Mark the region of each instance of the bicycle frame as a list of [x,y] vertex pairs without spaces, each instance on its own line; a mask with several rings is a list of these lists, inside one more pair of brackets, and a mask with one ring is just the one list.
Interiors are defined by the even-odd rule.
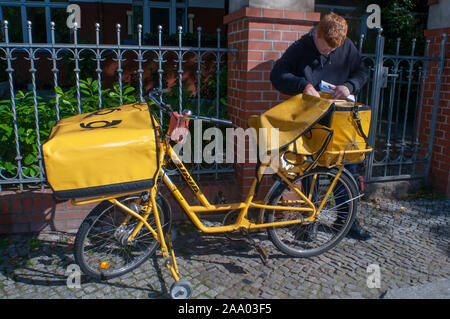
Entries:
[[[339,169],[336,175],[318,208],[312,202],[312,193],[316,183],[316,178],[312,179],[308,197],[298,188],[290,180],[281,170],[276,173],[301,199],[296,201],[286,200],[288,206],[272,205],[265,204],[261,201],[254,200],[257,183],[269,165],[261,164],[258,175],[254,177],[251,187],[244,201],[224,204],[211,204],[203,193],[182,162],[170,144],[168,135],[162,137],[157,126],[158,137],[157,141],[160,151],[159,157],[160,168],[157,174],[156,181],[160,177],[193,223],[199,229],[205,233],[219,233],[243,230],[249,230],[273,227],[280,227],[303,223],[316,221],[319,214],[327,201],[343,170],[344,165],[338,165]],[[160,245],[163,258],[166,258],[166,265],[175,280],[179,281],[179,272],[171,242],[170,234],[164,234],[156,201],[157,187],[158,183],[155,183],[154,187],[150,189],[150,202],[140,206],[140,212],[135,211],[120,202],[118,198],[125,196],[143,193],[139,191],[97,197],[85,200],[78,200],[72,199],[72,204],[76,206],[107,200],[128,214],[121,225],[125,225],[132,217],[138,218],[139,222],[126,241],[132,241],[144,225]],[[248,212],[250,208],[310,213],[307,217],[300,216],[296,220],[278,221],[269,223],[259,222],[254,222],[248,219]],[[188,203],[178,188],[172,181],[165,170],[165,165],[169,162],[173,163],[201,204],[193,206]],[[207,227],[201,222],[197,214],[208,212],[222,212],[236,210],[237,217],[236,222],[230,225]],[[152,211],[154,215],[156,228],[152,228],[147,221]],[[302,204],[302,207],[291,206],[294,204]],[[167,239],[167,245],[165,239],[165,235]]]
[[[280,171],[276,173],[287,185],[301,197],[301,201],[294,201],[298,203],[306,204],[306,207],[267,205],[254,200],[257,178],[255,177],[246,198],[243,202],[239,202],[223,204],[211,204],[201,190],[173,149],[167,140],[159,138],[160,147],[164,150],[161,155],[161,168],[159,173],[158,173],[177,201],[197,228],[206,233],[219,233],[239,230],[242,229],[250,230],[262,228],[286,226],[299,223],[315,221],[317,216],[325,204],[343,169],[342,165],[338,173],[329,188],[323,200],[317,209],[311,201],[311,195],[307,197]],[[78,201],[72,200],[72,205],[82,205],[100,201],[107,200],[116,205],[126,212],[140,220],[138,226],[129,239],[130,241],[144,225],[157,240],[161,242],[161,233],[159,229],[155,230],[145,221],[154,206],[155,210],[155,218],[159,219],[155,203],[153,202],[156,194],[156,185],[151,190],[151,206],[144,206],[142,210],[145,212],[144,216],[138,214],[126,206],[120,203],[116,198],[141,192],[136,192],[97,197],[92,199]],[[304,212],[311,212],[310,216],[295,220],[266,223],[255,223],[247,219],[247,215],[249,208],[257,208],[271,210],[276,210]],[[191,206],[186,200],[178,188],[172,181],[164,168],[164,154],[168,155],[201,204],[198,206]],[[233,225],[205,227],[196,214],[207,212],[222,212],[231,210],[239,210],[237,220]],[[315,182],[314,178],[310,189],[314,188]],[[157,229],[161,226],[157,220]],[[311,190],[308,194],[312,194]]]

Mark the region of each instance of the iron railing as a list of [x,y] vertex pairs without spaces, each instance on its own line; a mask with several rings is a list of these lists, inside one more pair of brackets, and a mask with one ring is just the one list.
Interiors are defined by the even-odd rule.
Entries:
[[[372,182],[424,178],[429,176],[439,98],[442,71],[444,66],[446,35],[442,37],[439,56],[433,57],[429,55],[430,41],[427,39],[424,56],[415,56],[416,40],[412,39],[410,55],[400,55],[400,37],[396,42],[396,54],[384,54],[384,39],[380,28],[376,41],[375,53],[362,53],[364,35],[360,38],[359,50],[369,69],[370,74],[368,82],[359,94],[359,101],[371,106],[372,112],[371,134],[369,137],[370,143],[374,148],[374,152],[368,156],[365,166],[365,176],[367,182]],[[431,131],[427,138],[423,136],[423,114],[424,92],[432,67],[438,68],[434,75],[437,79],[432,81],[435,86],[433,98],[432,118],[430,126]]]
[[[83,98],[80,75],[81,71],[80,64],[84,59],[81,55],[85,53],[91,54],[93,62],[96,66],[95,75],[97,79],[98,103],[98,109],[109,105],[104,105],[102,94],[102,64],[106,56],[112,57],[117,64],[116,73],[118,81],[118,101],[123,105],[123,82],[124,64],[131,54],[137,66],[138,82],[136,100],[142,102],[145,96],[145,91],[143,75],[144,71],[144,64],[149,60],[149,56],[154,57],[153,61],[157,63],[158,87],[163,88],[164,65],[167,61],[167,54],[175,54],[177,66],[178,90],[178,108],[181,113],[183,106],[183,76],[186,56],[192,55],[196,64],[197,82],[194,98],[197,114],[201,115],[201,103],[202,99],[200,81],[203,64],[207,55],[212,55],[209,59],[215,60],[216,94],[215,101],[210,102],[215,105],[217,118],[221,107],[220,94],[220,77],[227,54],[233,50],[225,48],[221,48],[220,29],[217,29],[217,47],[202,47],[202,30],[200,26],[197,30],[198,46],[183,46],[182,39],[183,32],[182,27],[178,27],[178,46],[164,46],[162,42],[162,26],[158,27],[158,45],[143,45],[142,25],[138,25],[137,45],[124,45],[121,41],[121,26],[116,24],[117,44],[100,44],[100,24],[95,25],[96,39],[95,44],[86,44],[78,42],[78,31],[76,23],[71,31],[73,36],[73,43],[55,43],[55,23],[51,22],[51,43],[33,43],[32,36],[32,23],[28,20],[28,43],[10,43],[8,33],[8,22],[4,20],[3,29],[4,42],[0,42],[0,60],[6,61],[6,70],[9,86],[10,104],[15,143],[15,150],[9,150],[16,153],[14,173],[2,167],[0,157],[0,191],[3,184],[17,184],[22,190],[25,183],[40,183],[44,188],[45,174],[42,161],[40,127],[40,113],[38,107],[38,96],[36,76],[38,70],[36,64],[44,52],[51,64],[51,72],[53,76],[53,87],[55,98],[58,92],[60,70],[57,63],[64,63],[63,58],[67,59],[67,53],[74,66],[72,71],[75,77],[76,97],[76,108],[78,113],[82,113]],[[36,159],[37,173],[32,175],[26,174],[29,163],[24,163],[27,154],[23,154],[19,137],[18,117],[16,108],[15,97],[17,93],[14,87],[15,70],[12,62],[17,59],[18,54],[25,55],[25,59],[29,64],[29,73],[31,77],[31,86],[35,124],[37,157]],[[235,171],[232,164],[217,164],[205,166],[199,162],[191,167],[194,174],[212,173],[216,174]],[[60,120],[64,105],[60,105],[60,101],[56,97],[55,104],[55,120]]]
[[[137,101],[144,101],[145,89],[143,80],[144,64],[149,60],[148,55],[153,55],[158,67],[157,71],[158,87],[163,88],[164,67],[168,54],[175,54],[178,85],[178,110],[183,111],[183,78],[186,55],[193,54],[196,65],[196,102],[197,114],[201,115],[201,93],[200,76],[206,55],[211,54],[215,62],[216,83],[215,110],[218,118],[220,107],[220,76],[224,57],[233,50],[220,47],[220,30],[218,29],[217,46],[213,48],[201,47],[202,28],[197,29],[198,46],[185,47],[182,42],[182,28],[178,27],[178,46],[162,46],[162,28],[159,28],[158,45],[143,45],[142,25],[138,27],[138,45],[125,45],[121,43],[121,27],[117,25],[117,43],[110,45],[100,44],[100,25],[96,24],[96,44],[84,44],[78,42],[78,31],[75,25],[73,31],[73,43],[67,44],[55,43],[55,24],[51,24],[51,44],[33,43],[31,35],[32,25],[28,22],[28,43],[10,43],[8,37],[8,22],[3,23],[4,42],[0,42],[0,59],[6,62],[6,70],[8,78],[15,150],[15,174],[5,174],[6,168],[0,166],[0,185],[17,184],[22,188],[25,183],[44,183],[45,177],[42,163],[40,127],[36,80],[38,53],[46,53],[51,64],[55,94],[59,83],[59,71],[58,64],[64,53],[69,53],[70,59],[74,65],[73,71],[75,78],[77,112],[81,114],[83,99],[80,83],[80,63],[83,59],[80,55],[89,51],[96,66],[95,72],[98,84],[98,109],[104,107],[102,99],[102,63],[107,55],[112,55],[117,65],[115,72],[118,79],[118,101],[122,104],[124,63],[130,58],[125,54],[132,54],[133,60],[137,65],[138,82]],[[373,108],[370,141],[375,150],[365,161],[365,174],[367,182],[382,181],[428,177],[430,169],[442,74],[444,65],[446,36],[442,38],[439,58],[429,56],[429,40],[426,44],[425,56],[415,56],[415,40],[411,41],[411,55],[399,55],[400,39],[397,40],[396,54],[384,55],[384,39],[379,31],[374,54],[362,52],[364,36],[360,39],[359,49],[370,70],[369,81],[359,94],[358,101],[369,105]],[[14,75],[15,70],[12,65],[18,54],[24,54],[28,62],[31,81],[32,100],[35,124],[38,173],[33,176],[27,173],[26,155],[21,150],[18,121],[15,102]],[[424,89],[431,72],[430,67],[437,67],[430,130],[425,148],[420,142],[424,140],[420,135],[423,130]],[[193,174],[232,172],[234,166],[225,164],[197,164],[191,166]],[[56,98],[55,109],[55,119],[60,120],[60,112],[63,107]]]

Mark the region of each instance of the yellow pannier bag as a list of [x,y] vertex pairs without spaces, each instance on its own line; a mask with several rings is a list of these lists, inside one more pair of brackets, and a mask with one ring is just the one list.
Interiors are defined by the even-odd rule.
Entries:
[[284,154],[284,159],[286,162],[295,166],[296,167],[290,170],[298,173],[303,174],[304,171],[314,167],[322,156],[332,141],[333,134],[333,130],[318,123],[315,124],[315,125],[305,132],[305,134],[296,139],[294,142],[288,145]]
[[157,141],[157,122],[145,102],[140,104],[131,104],[104,109],[94,112],[82,114],[63,119],[53,127],[48,140],[43,144],[42,149],[47,180],[57,199],[66,199],[95,196],[144,190],[153,187],[159,168],[159,153]]
[[334,102],[326,116],[321,119],[320,122],[311,128],[310,134],[303,135],[303,143],[310,145],[316,145],[322,142],[321,134],[315,134],[313,129],[326,127],[333,131],[330,143],[326,147],[322,154],[317,159],[318,166],[330,167],[339,164],[347,164],[361,162],[365,159],[366,153],[372,150],[368,144],[368,137],[370,128],[371,116],[371,110],[369,106],[350,102]]

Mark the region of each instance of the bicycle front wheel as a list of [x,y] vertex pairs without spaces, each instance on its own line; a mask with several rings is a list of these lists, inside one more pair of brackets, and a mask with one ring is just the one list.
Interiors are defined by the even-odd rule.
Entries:
[[[104,280],[120,276],[131,271],[140,265],[155,252],[159,244],[147,228],[143,226],[132,241],[126,241],[140,221],[108,201],[103,201],[92,210],[81,224],[76,236],[74,246],[74,257],[84,274],[99,280]],[[164,233],[168,232],[171,224],[170,208],[159,194],[156,201],[162,227]],[[140,207],[137,203],[140,196],[130,196],[117,200],[138,213]],[[152,211],[147,219],[149,225],[156,231],[156,222]]]
[[[274,227],[268,228],[269,237],[276,247],[286,254],[296,257],[310,257],[324,253],[338,244],[349,231],[357,212],[357,200],[359,193],[355,184],[347,174],[342,173],[330,193],[322,209],[316,217],[316,221],[299,223],[288,226]],[[330,169],[318,168],[306,174],[298,177],[292,183],[307,197],[314,203],[316,209],[320,206],[332,184],[338,171],[337,169]],[[286,206],[309,207],[294,190],[282,181],[277,181],[266,198],[270,205]],[[267,210],[262,213],[268,222],[276,222],[306,218],[312,214],[311,212],[296,212],[288,210]]]

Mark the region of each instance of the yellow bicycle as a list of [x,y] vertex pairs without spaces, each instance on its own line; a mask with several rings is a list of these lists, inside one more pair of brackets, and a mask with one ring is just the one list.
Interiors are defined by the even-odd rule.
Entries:
[[[73,205],[83,205],[89,203],[100,202],[87,216],[81,225],[75,239],[74,250],[75,259],[84,274],[97,279],[104,280],[123,275],[139,266],[160,247],[166,265],[175,281],[170,290],[171,298],[189,298],[192,293],[192,286],[186,281],[181,279],[172,244],[171,237],[172,214],[169,202],[158,192],[158,182],[164,182],[176,200],[196,227],[204,233],[242,233],[256,249],[263,261],[267,260],[267,254],[264,248],[251,239],[252,230],[266,229],[270,239],[279,250],[293,257],[308,257],[321,254],[337,245],[346,235],[350,228],[357,212],[357,202],[361,196],[357,182],[345,168],[343,162],[331,168],[317,166],[317,158],[300,174],[295,174],[285,169],[281,169],[274,174],[274,183],[263,200],[255,200],[255,190],[265,168],[262,164],[259,175],[254,178],[250,191],[243,202],[213,204],[208,200],[172,147],[169,132],[162,134],[160,124],[156,124],[159,166],[154,186],[150,189],[96,197],[82,200],[72,199]],[[175,166],[201,204],[197,205],[190,205],[170,177],[166,169],[167,165]],[[223,225],[210,227],[204,226],[199,217],[202,213],[227,214]],[[170,106],[162,101],[163,90],[153,90],[150,96],[150,104],[157,107],[170,116],[174,114]],[[181,118],[200,119],[212,122],[224,122],[220,120],[186,114]],[[253,220],[248,214],[251,208],[259,208],[259,216]]]

